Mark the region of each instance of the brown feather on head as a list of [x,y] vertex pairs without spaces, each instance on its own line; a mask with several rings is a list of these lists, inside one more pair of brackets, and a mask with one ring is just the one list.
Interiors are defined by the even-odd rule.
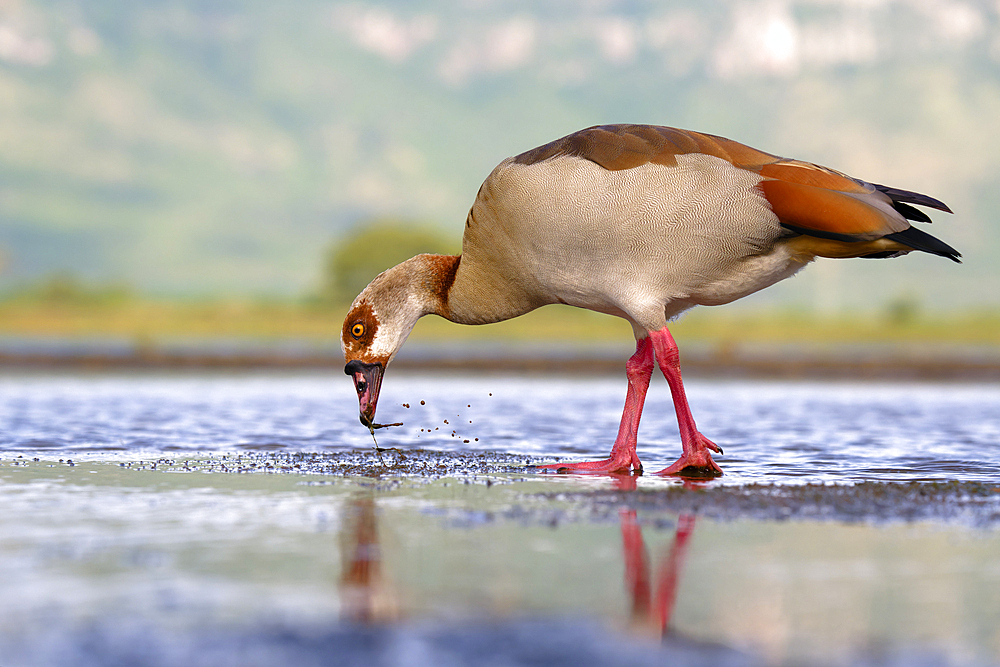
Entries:
[[342,330],[341,341],[346,363],[345,373],[352,376],[358,397],[361,422],[371,429],[373,422],[382,378],[388,358],[379,358],[372,354],[371,346],[378,333],[379,320],[370,304],[364,299],[359,298],[355,303],[345,319]]
[[371,306],[367,300],[361,299],[354,304],[345,319],[342,327],[341,342],[346,361],[359,360],[370,363],[376,361],[371,356],[370,347],[378,332],[379,326],[379,320]]
[[346,363],[345,373],[352,376],[358,396],[362,423],[372,428],[379,391],[384,371],[409,334],[417,320],[424,315],[431,313],[445,314],[447,310],[447,295],[454,278],[458,263],[458,256],[418,255],[377,275],[355,300],[343,323],[341,335],[341,345]]

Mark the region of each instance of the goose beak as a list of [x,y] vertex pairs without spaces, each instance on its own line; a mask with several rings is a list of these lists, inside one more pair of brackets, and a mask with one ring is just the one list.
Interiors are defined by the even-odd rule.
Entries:
[[360,420],[365,426],[372,428],[377,405],[378,396],[385,367],[380,363],[365,363],[354,359],[345,366],[345,374],[352,376],[358,396],[360,415]]

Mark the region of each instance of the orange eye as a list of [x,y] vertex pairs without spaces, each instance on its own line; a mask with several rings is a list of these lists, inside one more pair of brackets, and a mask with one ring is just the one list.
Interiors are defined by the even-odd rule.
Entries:
[[356,340],[363,336],[365,332],[365,328],[363,324],[359,322],[354,324],[351,331],[352,335]]

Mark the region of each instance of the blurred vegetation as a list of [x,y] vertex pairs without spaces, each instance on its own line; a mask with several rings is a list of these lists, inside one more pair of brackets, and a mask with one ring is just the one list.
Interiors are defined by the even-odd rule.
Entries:
[[[125,286],[88,284],[63,273],[0,297],[0,336],[27,337],[103,337],[136,339],[151,345],[170,338],[227,339],[310,340],[336,346],[341,324],[354,293],[345,300],[289,299],[224,299],[202,300],[158,299],[135,294]],[[670,326],[681,345],[697,343],[726,348],[745,343],[811,344],[920,342],[949,344],[1000,345],[1000,312],[989,310],[948,315],[921,314],[913,300],[903,300],[881,312],[821,317],[807,311],[784,308],[696,308]],[[460,326],[437,317],[422,318],[413,331],[412,340],[427,342],[456,340],[582,342],[620,342],[629,347],[631,329],[623,319],[556,304],[506,322],[482,326]],[[397,260],[387,254],[367,271],[371,276]],[[406,256],[435,247],[400,246],[394,250]],[[346,243],[330,251],[331,260],[341,250],[354,246]],[[354,240],[367,238],[368,230],[358,233]]]
[[10,302],[59,305],[94,306],[120,304],[136,298],[132,289],[123,283],[91,284],[83,281],[68,272],[60,272],[49,276],[36,283],[14,289],[4,296],[3,300]]
[[359,292],[379,273],[420,253],[456,254],[460,252],[461,242],[449,238],[432,226],[398,218],[382,218],[359,224],[342,240],[333,244],[326,253],[323,270],[323,281],[320,293],[321,301],[327,303],[350,303]]
[[920,316],[920,303],[914,296],[903,296],[890,301],[886,307],[886,317],[888,324],[897,327],[904,327],[916,323]]

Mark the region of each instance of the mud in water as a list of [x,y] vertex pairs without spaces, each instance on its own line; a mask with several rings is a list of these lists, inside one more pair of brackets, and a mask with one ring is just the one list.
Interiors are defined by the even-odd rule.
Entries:
[[[459,484],[508,484],[531,480],[561,482],[571,478],[584,483],[608,488],[524,494],[524,504],[510,511],[522,520],[537,509],[539,498],[575,505],[573,516],[579,518],[582,508],[589,508],[593,518],[614,514],[622,507],[650,512],[693,513],[719,520],[800,520],[879,523],[929,521],[956,522],[975,527],[994,527],[1000,524],[1000,484],[964,481],[936,482],[885,482],[723,485],[704,480],[644,475],[577,475],[541,474],[530,466],[544,462],[543,458],[497,452],[447,452],[415,449],[382,451],[383,466],[373,450],[338,453],[243,453],[196,459],[164,458],[118,464],[130,470],[155,470],[177,472],[316,475],[367,480],[387,486],[404,486],[408,481],[452,479]],[[537,519],[546,524],[565,518],[551,511]],[[310,477],[306,484],[330,483]]]
[[618,491],[559,494],[552,497],[589,504],[596,509],[626,507],[638,510],[689,513],[729,521],[744,519],[763,521],[794,520],[879,523],[933,521],[962,524],[983,528],[1000,526],[1000,487],[991,484],[956,482],[863,483],[847,485],[814,484],[776,486],[757,484],[703,488],[680,487],[624,493]]

